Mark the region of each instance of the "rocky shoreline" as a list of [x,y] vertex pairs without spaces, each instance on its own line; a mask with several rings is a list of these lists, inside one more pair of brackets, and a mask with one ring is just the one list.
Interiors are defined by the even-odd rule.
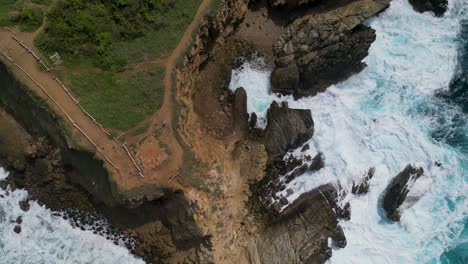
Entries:
[[[349,204],[342,205],[337,202],[339,190],[331,185],[325,185],[302,195],[290,204],[286,196],[277,196],[278,192],[286,189],[287,183],[308,171],[317,171],[326,166],[326,158],[320,153],[313,157],[308,156],[301,160],[287,154],[290,150],[310,147],[305,144],[314,135],[314,122],[311,111],[292,109],[286,104],[273,103],[268,110],[266,130],[255,129],[256,118],[247,114],[247,95],[242,87],[232,94],[228,89],[231,71],[240,65],[242,60],[262,56],[275,67],[271,79],[273,93],[292,94],[296,98],[315,95],[331,85],[344,80],[365,67],[362,61],[375,38],[375,31],[361,23],[365,20],[380,13],[389,6],[390,0],[339,0],[330,2],[275,0],[267,1],[223,0],[217,12],[206,17],[175,73],[178,110],[177,129],[182,142],[201,166],[194,173],[207,177],[200,186],[183,180],[184,190],[154,188],[132,199],[116,193],[100,161],[91,154],[72,145],[58,117],[27,93],[2,63],[2,85],[9,88],[0,93],[0,102],[7,112],[0,117],[0,161],[13,175],[1,185],[28,189],[31,199],[40,201],[53,210],[67,212],[63,217],[71,218],[76,225],[94,225],[95,232],[111,238],[124,238],[132,252],[149,263],[271,263],[324,263],[332,254],[331,246],[342,248],[346,246],[346,237],[338,223],[339,219],[351,219]],[[407,197],[393,197],[409,182],[409,176],[423,174],[408,167],[389,187],[383,205],[392,220],[399,220],[398,208]],[[372,167],[361,181],[354,184],[352,192],[357,195],[365,195],[375,171]],[[93,224],[103,218],[108,219],[111,229],[105,230]],[[417,10],[440,12],[427,4],[414,4]],[[257,32],[255,39],[250,39],[252,31]],[[431,6],[443,7],[444,3]],[[286,190],[290,196],[293,190]]]

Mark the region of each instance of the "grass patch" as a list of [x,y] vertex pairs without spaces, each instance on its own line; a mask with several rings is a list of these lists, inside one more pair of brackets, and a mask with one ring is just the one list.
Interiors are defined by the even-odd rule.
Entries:
[[168,56],[171,52],[178,44],[188,25],[191,23],[202,0],[183,1],[179,0],[175,2],[175,6],[166,13],[162,14],[159,19],[164,25],[164,27],[150,31],[143,37],[131,40],[120,41],[120,42],[114,44],[111,53],[115,56],[119,56],[129,64],[132,64],[161,57]]
[[80,98],[80,102],[87,111],[105,126],[115,128],[121,130],[127,130],[134,127],[148,116],[152,114],[161,106],[164,96],[164,85],[162,81],[164,74],[164,68],[160,67],[154,68],[132,74],[122,73],[115,73],[104,71],[90,71],[72,75],[70,79],[74,93]]
[[181,0],[121,0],[111,1],[59,0],[47,17],[47,24],[43,33],[35,39],[35,44],[46,57],[55,52],[60,52],[63,63],[57,74],[71,85],[70,89],[77,96],[85,109],[107,128],[128,131],[160,108],[164,95],[163,79],[164,75],[163,63],[156,64],[150,69],[144,65],[145,73],[129,74],[136,64],[166,58],[178,44],[188,26],[192,21],[202,0],[185,1]]
[[132,132],[132,136],[134,136],[135,137],[143,134],[148,130],[149,126],[148,124],[147,124],[143,126],[138,128]]
[[0,0],[0,26],[8,26],[19,25],[20,31],[25,31],[32,32],[36,30],[41,26],[43,22],[44,14],[43,9],[45,9],[47,4],[51,4],[47,1],[43,0]]

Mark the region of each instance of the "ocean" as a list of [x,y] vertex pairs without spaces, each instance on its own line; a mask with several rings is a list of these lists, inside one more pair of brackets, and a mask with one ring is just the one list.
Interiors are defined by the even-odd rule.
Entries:
[[[141,260],[136,258],[123,246],[117,245],[101,236],[95,234],[90,230],[83,231],[79,228],[74,227],[66,220],[34,201],[30,201],[30,208],[26,213],[19,207],[19,202],[27,199],[28,193],[24,190],[0,189],[0,264],[50,264],[54,263],[67,264],[106,264],[110,263],[133,264],[145,263]],[[21,231],[18,235],[14,231],[18,217],[21,217]],[[0,167],[0,180],[5,179],[9,174]]]
[[[344,249],[333,249],[333,255],[327,262],[333,264],[354,263],[358,264],[411,263],[468,263],[468,100],[468,29],[466,21],[468,17],[468,0],[449,0],[449,9],[443,18],[437,18],[431,13],[416,13],[406,0],[393,0],[389,9],[365,23],[376,30],[377,36],[365,61],[368,65],[363,71],[315,96],[295,100],[290,96],[280,96],[269,93],[271,69],[259,59],[247,62],[243,66],[233,71],[230,90],[245,87],[248,97],[248,111],[256,113],[259,118],[258,127],[266,126],[265,114],[272,100],[287,101],[290,108],[311,109],[315,125],[315,136],[308,142],[311,148],[305,153],[301,153],[300,148],[292,152],[295,156],[314,155],[321,151],[325,159],[325,168],[315,173],[307,173],[289,183],[288,187],[296,192],[288,198],[290,202],[303,193],[326,183],[340,185],[344,190],[340,197],[340,203],[350,202],[351,208],[351,221],[340,221],[348,242]],[[425,174],[416,183],[408,196],[420,199],[415,203],[405,203],[400,223],[389,222],[385,217],[379,203],[381,196],[389,181],[408,164],[424,167]],[[371,166],[376,168],[375,176],[370,182],[369,194],[357,197],[350,192],[353,181],[360,179]]]

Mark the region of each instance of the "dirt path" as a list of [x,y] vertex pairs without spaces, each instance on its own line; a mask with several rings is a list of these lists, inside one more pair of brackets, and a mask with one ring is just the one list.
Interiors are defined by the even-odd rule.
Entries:
[[173,125],[173,117],[175,110],[173,92],[173,72],[176,66],[178,60],[184,53],[187,46],[191,43],[193,34],[199,24],[210,7],[211,3],[211,0],[204,0],[201,4],[193,20],[187,28],[179,43],[172,53],[167,59],[165,65],[165,75],[164,79],[165,93],[163,105],[157,113],[153,117],[152,128],[158,127],[165,123],[165,129],[167,130],[164,137],[164,141],[169,147],[172,153],[169,161],[157,171],[164,178],[168,180],[179,171],[184,161],[184,151],[182,147],[175,137],[175,133]]
[[8,63],[12,64],[15,75],[38,94],[49,101],[50,105],[74,127],[73,134],[79,143],[91,149],[97,149],[98,154],[103,160],[107,160],[107,166],[112,172],[118,185],[126,189],[132,188],[147,184],[156,184],[164,186],[170,185],[169,180],[177,174],[183,162],[184,156],[183,149],[176,138],[173,126],[174,104],[172,74],[178,60],[183,54],[186,48],[191,42],[193,33],[209,8],[211,0],[204,0],[200,6],[192,22],[187,28],[178,45],[164,63],[166,71],[164,80],[165,90],[165,95],[163,104],[159,111],[153,116],[150,132],[155,128],[164,126],[163,137],[164,143],[168,145],[171,151],[171,156],[166,163],[154,170],[145,173],[145,179],[138,174],[138,169],[122,145],[114,140],[97,124],[88,116],[84,112],[59,84],[52,73],[44,70],[30,53],[16,41],[12,39],[13,36],[20,40],[36,54],[40,54],[33,46],[34,33],[12,32],[5,29],[0,29],[0,50],[14,61],[13,63],[0,54],[1,59]]

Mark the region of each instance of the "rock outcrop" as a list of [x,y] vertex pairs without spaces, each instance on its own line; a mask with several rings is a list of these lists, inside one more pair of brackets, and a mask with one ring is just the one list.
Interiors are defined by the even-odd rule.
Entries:
[[360,195],[367,194],[369,190],[369,182],[373,177],[375,173],[375,168],[373,167],[368,170],[368,171],[360,181],[358,182],[353,183],[352,189],[352,193],[355,194]]
[[438,17],[439,17],[443,16],[447,9],[448,5],[448,0],[409,0],[409,1],[415,10],[422,13],[422,12],[431,11]]
[[[302,195],[280,214],[277,219],[267,226],[257,239],[255,245],[247,250],[248,254],[249,263],[324,263],[332,254],[331,249],[328,244],[328,239],[331,238],[334,245],[341,247],[346,246],[346,240],[342,228],[338,226],[337,218],[334,211],[334,205],[335,189],[329,185],[325,185]],[[254,255],[258,261],[252,260]]]
[[272,91],[284,94],[293,94],[297,97],[314,95],[325,90],[329,86],[347,78],[352,74],[360,71],[366,66],[362,61],[368,54],[368,50],[376,37],[374,30],[361,24],[365,20],[384,10],[389,4],[390,0],[360,0],[325,13],[309,15],[298,19],[288,26],[285,31],[274,45],[274,51],[276,67],[271,77]]
[[312,3],[319,2],[319,0],[269,0],[270,5],[274,7],[284,7],[291,8],[289,9],[295,8],[301,5]]
[[280,107],[277,102],[273,102],[268,111],[267,116],[268,124],[265,132],[266,140],[266,149],[270,159],[275,159],[282,158],[286,153],[290,149],[299,147],[312,137],[314,133],[314,124],[310,110],[295,109],[291,109],[287,107]]
[[422,168],[416,168],[411,165],[407,165],[404,170],[391,180],[389,184],[385,190],[383,194],[382,206],[386,213],[388,219],[395,221],[399,221],[401,216],[398,208],[402,205],[415,181],[423,175],[424,171]]

